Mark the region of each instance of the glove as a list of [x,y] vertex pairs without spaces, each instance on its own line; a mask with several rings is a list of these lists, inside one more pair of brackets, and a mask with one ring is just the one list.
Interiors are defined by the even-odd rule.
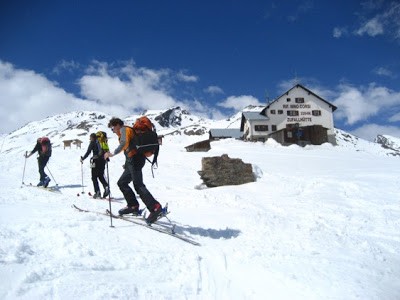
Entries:
[[111,152],[107,151],[104,155],[104,159],[107,160],[109,158],[114,156]]

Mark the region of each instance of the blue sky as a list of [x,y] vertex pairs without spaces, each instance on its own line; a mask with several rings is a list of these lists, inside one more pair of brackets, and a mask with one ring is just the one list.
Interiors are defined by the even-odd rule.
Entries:
[[249,104],[266,104],[299,82],[339,108],[335,113],[335,126],[370,140],[378,134],[389,134],[400,138],[400,3],[396,1],[226,1],[133,1],[60,1],[40,0],[36,1],[8,0],[0,3],[0,99],[2,108],[0,115],[7,125],[2,127],[2,132],[9,132],[30,121],[71,110],[98,110],[121,116],[149,109],[164,109],[178,104],[193,113],[215,119],[227,118]]

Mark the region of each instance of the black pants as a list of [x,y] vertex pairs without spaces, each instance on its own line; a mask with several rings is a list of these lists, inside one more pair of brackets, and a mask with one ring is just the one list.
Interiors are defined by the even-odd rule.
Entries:
[[95,193],[100,191],[99,184],[98,182],[99,180],[105,189],[108,185],[108,184],[104,177],[105,165],[105,160],[100,158],[91,161],[95,164],[94,168],[92,168],[91,173],[92,177],[91,177],[93,184]]
[[140,197],[146,206],[152,212],[154,207],[158,203],[147,189],[143,182],[142,169],[145,164],[145,157],[141,155],[136,155],[131,158],[127,158],[125,164],[125,169],[123,173],[119,179],[117,183],[126,200],[129,207],[138,207],[139,204],[133,191],[130,187],[128,183],[132,182],[135,190],[140,196]]
[[40,176],[40,180],[42,183],[47,176],[47,175],[44,170],[46,165],[48,162],[50,157],[48,156],[39,156],[38,159],[38,167]]

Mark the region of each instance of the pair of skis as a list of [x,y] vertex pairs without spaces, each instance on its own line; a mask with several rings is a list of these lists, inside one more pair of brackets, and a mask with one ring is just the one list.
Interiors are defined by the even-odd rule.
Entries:
[[30,187],[32,187],[44,190],[55,193],[57,193],[61,194],[61,192],[58,186],[59,185],[53,186],[48,186],[46,187],[42,186],[38,186],[31,184],[33,183],[27,184],[23,183],[23,186]]
[[147,224],[145,218],[139,215],[137,216],[121,216],[111,213],[108,209],[104,212],[95,211],[79,208],[74,204],[71,206],[81,212],[88,212],[106,216],[111,216],[112,218],[119,219],[132,223],[136,225],[142,226],[155,231],[172,236],[185,242],[189,243],[193,245],[200,246],[200,243],[197,242],[183,235],[175,233],[175,224],[172,223],[166,215],[169,213],[164,207],[163,212],[158,219],[158,220],[164,217],[170,222],[171,228],[160,224],[155,223],[151,224]]
[[109,197],[110,196],[102,197],[103,196],[95,198],[94,199],[94,195],[90,192],[89,191],[87,195],[92,199],[97,200],[101,200],[115,202],[121,202],[115,199],[115,198],[111,196]]

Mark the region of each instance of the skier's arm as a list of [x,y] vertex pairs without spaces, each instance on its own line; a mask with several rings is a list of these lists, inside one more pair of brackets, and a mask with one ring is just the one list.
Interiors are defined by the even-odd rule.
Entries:
[[41,146],[38,142],[33,149],[28,155],[26,152],[26,158],[30,157],[32,155],[36,152],[40,150],[39,149]]
[[121,128],[121,135],[119,141],[120,143],[116,149],[114,150],[113,155],[113,156],[116,155],[125,150],[129,147],[129,142],[127,138],[127,129],[128,128],[125,127]]
[[86,153],[85,154],[81,159],[82,159],[82,161],[87,158],[90,154],[90,153],[93,149],[94,145],[92,144],[95,144],[91,141],[89,145]]

